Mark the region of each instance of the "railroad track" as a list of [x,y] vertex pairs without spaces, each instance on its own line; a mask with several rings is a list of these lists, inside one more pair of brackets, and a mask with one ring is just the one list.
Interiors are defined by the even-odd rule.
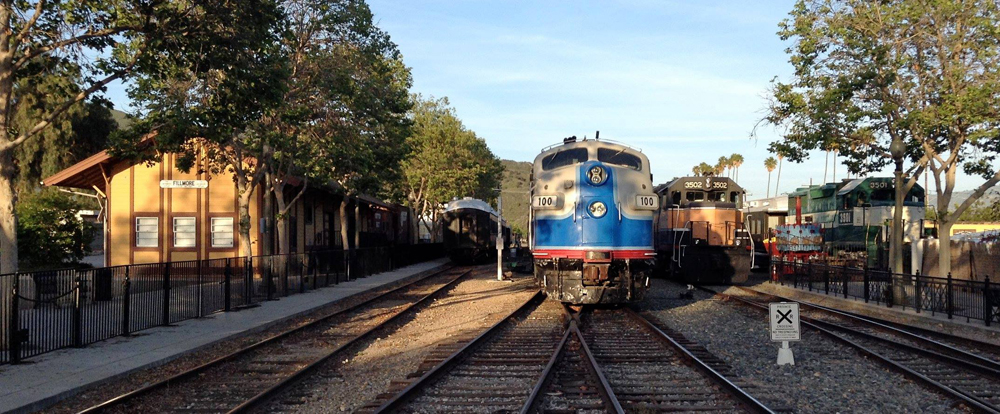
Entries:
[[609,383],[626,412],[679,411],[773,412],[742,388],[738,381],[730,380],[736,376],[725,363],[700,346],[659,324],[630,309],[605,310],[599,309],[583,313],[581,329]]
[[[977,412],[1000,413],[1000,363],[971,351],[928,336],[927,330],[923,335],[887,323],[832,309],[799,302],[801,311],[801,323],[847,345],[905,375],[961,402]],[[739,288],[751,297],[724,294],[705,288],[706,291],[736,300],[766,312],[768,302],[780,301],[791,302],[796,301],[743,287]],[[985,345],[968,340],[951,337],[951,341],[963,344],[968,347]],[[949,336],[942,333],[935,333],[940,338]]]
[[685,339],[676,339],[632,310],[596,311],[585,310],[578,316],[556,302],[543,301],[538,294],[509,316],[424,372],[411,382],[398,384],[395,393],[388,393],[367,406],[365,411],[381,413],[387,412],[600,412],[693,411],[772,412],[723,375],[731,374],[724,363]]
[[537,379],[544,370],[565,333],[565,328],[569,318],[565,310],[558,302],[544,301],[544,295],[537,293],[517,309],[409,383],[396,383],[397,388],[370,403],[361,411],[388,412],[439,412],[470,411],[487,412],[520,410]]
[[439,271],[389,290],[356,304],[237,350],[207,363],[86,409],[80,413],[153,411],[168,412],[228,413],[245,412],[272,398],[293,383],[329,360],[387,328],[392,323],[439,294],[452,288],[474,270],[467,268],[454,268]]

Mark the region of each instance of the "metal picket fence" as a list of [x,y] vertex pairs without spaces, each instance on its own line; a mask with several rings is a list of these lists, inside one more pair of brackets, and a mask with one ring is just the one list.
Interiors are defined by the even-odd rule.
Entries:
[[872,302],[891,307],[911,308],[918,313],[925,312],[947,315],[948,319],[965,318],[967,322],[978,320],[989,326],[995,322],[1000,322],[1000,286],[992,282],[988,276],[982,281],[954,279],[950,273],[945,278],[920,275],[899,274],[862,268],[835,266],[825,264],[782,261],[772,261],[771,282],[834,296]]
[[354,258],[345,250],[316,251],[297,254],[209,259],[193,261],[141,264],[85,269],[65,269],[0,275],[0,364],[17,363],[26,358],[69,347],[80,347],[100,341],[219,312],[225,312],[379,273],[443,256],[443,246],[439,244],[420,244],[403,246],[354,249]]

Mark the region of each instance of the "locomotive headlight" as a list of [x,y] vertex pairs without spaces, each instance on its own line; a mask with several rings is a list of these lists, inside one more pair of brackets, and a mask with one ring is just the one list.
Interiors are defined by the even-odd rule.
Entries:
[[595,165],[589,169],[587,173],[588,179],[593,185],[599,185],[603,183],[607,177],[606,172],[603,167]]
[[607,207],[603,202],[599,201],[594,201],[596,202],[591,203],[589,207],[589,211],[593,217],[598,218],[603,217],[607,212]]

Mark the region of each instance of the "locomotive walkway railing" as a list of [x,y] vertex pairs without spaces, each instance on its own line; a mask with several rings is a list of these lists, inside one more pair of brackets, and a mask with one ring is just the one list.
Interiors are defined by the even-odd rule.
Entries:
[[0,275],[0,364],[19,362],[23,359],[64,348],[77,347],[158,326],[162,326],[219,312],[227,312],[261,302],[333,285],[443,256],[442,244],[419,244],[405,246],[356,249],[353,260],[346,250],[331,250],[294,254],[212,259],[193,261],[141,264],[87,269],[68,269]]
[[947,315],[948,319],[965,318],[967,323],[973,320],[982,321],[987,326],[1000,321],[1000,285],[991,281],[988,276],[982,281],[955,279],[950,274],[945,278],[921,275],[895,274],[891,272],[816,263],[806,263],[783,261],[772,261],[771,282],[834,296],[884,304],[888,307],[900,306],[903,310],[910,308],[918,313],[925,312]]

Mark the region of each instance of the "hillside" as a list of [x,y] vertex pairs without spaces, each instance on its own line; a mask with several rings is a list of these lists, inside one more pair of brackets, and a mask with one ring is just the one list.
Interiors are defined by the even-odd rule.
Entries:
[[526,233],[528,218],[528,210],[530,202],[528,193],[529,187],[529,179],[531,167],[531,163],[527,162],[520,162],[508,160],[501,160],[505,170],[502,182],[503,196],[503,211],[502,213],[513,229],[520,229],[521,233]]
[[113,118],[118,125],[118,129],[124,129],[132,125],[133,121],[130,115],[124,112],[112,108],[111,113]]

